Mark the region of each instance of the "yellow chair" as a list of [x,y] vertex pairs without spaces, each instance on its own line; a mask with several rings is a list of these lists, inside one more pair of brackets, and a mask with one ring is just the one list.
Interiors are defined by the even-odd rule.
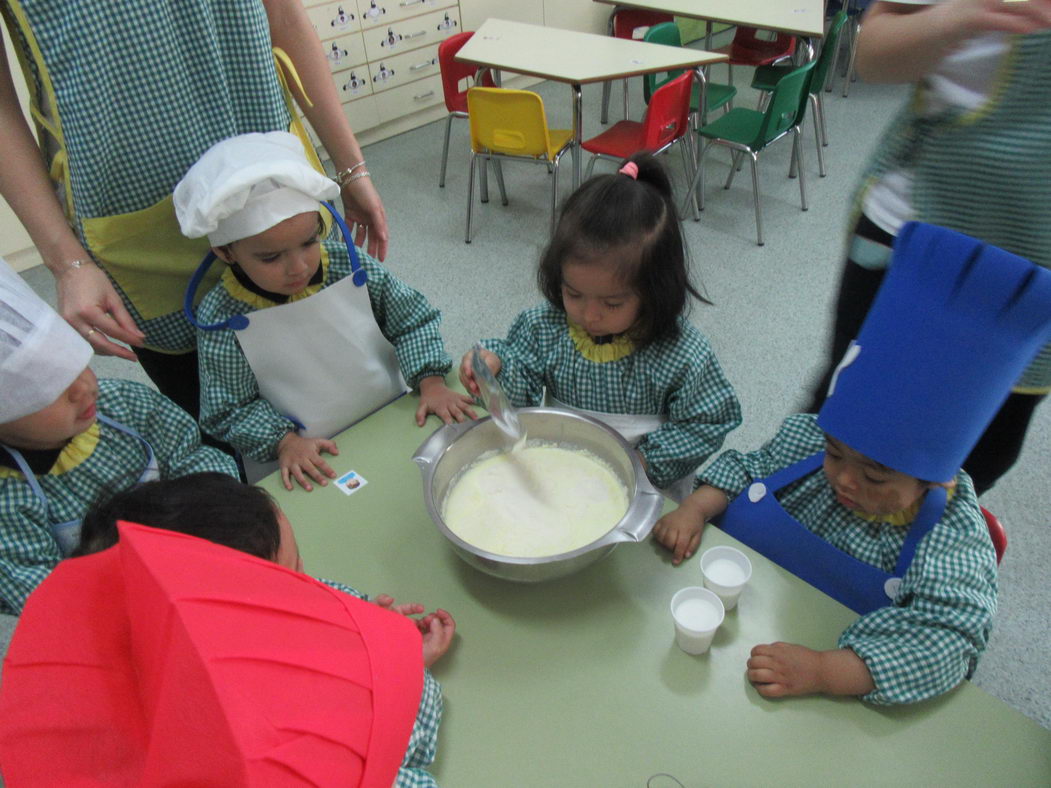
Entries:
[[471,243],[475,163],[479,156],[483,157],[479,178],[482,202],[488,202],[487,173],[488,162],[493,160],[503,206],[508,204],[500,163],[504,159],[516,159],[542,164],[552,169],[551,233],[554,229],[558,191],[558,165],[562,156],[572,147],[572,131],[549,129],[541,96],[531,91],[483,87],[473,87],[468,90],[467,99],[472,148],[470,168],[465,243]]

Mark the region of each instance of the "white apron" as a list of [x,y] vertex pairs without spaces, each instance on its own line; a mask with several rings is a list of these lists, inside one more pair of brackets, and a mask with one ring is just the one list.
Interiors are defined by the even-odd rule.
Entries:
[[[667,417],[663,415],[647,414],[632,414],[610,413],[585,409],[572,406],[557,400],[545,391],[545,404],[567,410],[578,412],[596,419],[615,430],[635,448],[649,432],[653,432],[667,421]],[[659,489],[664,495],[678,504],[693,491],[694,474],[687,474],[668,487]]]

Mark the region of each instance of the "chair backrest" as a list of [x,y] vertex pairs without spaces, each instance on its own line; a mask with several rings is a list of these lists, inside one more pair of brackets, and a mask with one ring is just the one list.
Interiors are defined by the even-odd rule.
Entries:
[[608,32],[615,37],[625,39],[632,39],[635,30],[641,27],[651,27],[658,24],[674,22],[671,14],[639,9],[623,8],[615,8],[609,18]]
[[[462,99],[467,89],[460,90],[460,82],[465,79],[474,77],[477,70],[477,66],[455,60],[455,56],[474,34],[472,31],[465,31],[449,37],[441,42],[438,49],[438,58],[446,107],[450,113],[462,108]],[[486,86],[493,86],[491,73],[487,72],[483,80],[482,84]]]
[[776,33],[774,40],[766,40],[758,37],[758,30],[752,27],[738,26],[729,49],[729,58],[731,63],[737,63],[758,65],[792,55],[795,50],[796,40],[794,36],[786,33]]
[[980,507],[988,529],[994,548],[996,554],[997,564],[1001,562],[1007,546],[1007,539],[1006,532],[1002,524],[997,517],[983,507]]
[[537,93],[530,91],[499,88],[473,87],[468,90],[467,97],[472,149],[476,152],[486,151],[518,156],[547,157],[550,147],[549,133],[543,102]]
[[650,151],[658,150],[687,133],[689,129],[689,118],[694,74],[693,70],[687,70],[655,91],[650,99],[643,125],[643,149]]
[[[643,38],[645,42],[678,47],[682,45],[680,30],[674,22],[669,21],[651,26]],[[681,74],[683,69],[662,73],[652,73],[644,75],[644,99],[648,103],[651,97],[656,90]]]
[[817,59],[812,78],[812,85],[818,89],[825,84],[828,72],[836,57],[839,46],[839,38],[843,27],[847,20],[847,12],[841,9],[833,18],[830,24],[825,36],[822,40],[822,49]]
[[762,122],[750,147],[754,150],[760,149],[802,121],[807,104],[812,74],[817,62],[813,60],[808,63],[793,70],[780,79],[773,90]]

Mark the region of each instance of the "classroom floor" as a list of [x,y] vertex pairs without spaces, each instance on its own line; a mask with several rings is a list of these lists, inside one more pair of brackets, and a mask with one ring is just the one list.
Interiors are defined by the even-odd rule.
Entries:
[[[751,450],[772,434],[782,419],[804,403],[806,388],[821,361],[856,176],[883,127],[908,93],[904,87],[854,83],[848,99],[841,98],[839,78],[834,92],[824,94],[831,144],[824,150],[829,177],[818,178],[811,121],[803,141],[810,211],[800,212],[798,181],[786,178],[791,144],[787,139],[760,156],[760,179],[766,246],[756,246],[749,172],[743,169],[728,192],[722,189],[729,155],[721,151],[710,154],[707,204],[700,221],[684,220],[694,275],[715,305],[695,305],[691,317],[711,341],[742,403],[745,424],[728,437],[727,447]],[[516,313],[539,300],[533,273],[548,231],[550,179],[541,167],[508,163],[504,168],[511,205],[501,207],[493,181],[491,203],[476,206],[473,244],[464,245],[468,152],[467,123],[454,121],[446,188],[437,188],[444,120],[367,147],[364,155],[387,208],[392,238],[386,264],[404,280],[423,292],[444,314],[443,332],[449,352],[457,360],[476,338],[503,335]],[[1051,406],[1037,411],[1024,454],[1012,471],[982,502],[1004,522],[1010,542],[1000,572],[999,609],[991,642],[973,682],[1047,727],[1051,727],[1051,684],[1045,679],[1051,645],[1051,585],[1046,581],[1051,539],[1046,502],[1051,471]],[[564,84],[540,84],[552,127],[570,127],[570,92]],[[585,137],[599,133],[600,86],[584,86]],[[99,358],[93,365],[100,374],[145,379],[140,370],[127,362]],[[54,301],[51,275],[39,268],[25,273],[32,285]],[[631,85],[630,117],[640,118],[644,110],[639,79]],[[664,159],[682,189],[680,155],[676,151]],[[559,180],[563,197],[570,192],[570,158]],[[737,100],[741,106],[755,106],[755,98],[746,87]],[[735,69],[736,85],[749,85],[747,69]],[[620,107],[620,86],[614,88],[613,108]],[[9,632],[11,617],[4,617],[0,633]],[[714,78],[725,79],[725,67],[719,66]]]

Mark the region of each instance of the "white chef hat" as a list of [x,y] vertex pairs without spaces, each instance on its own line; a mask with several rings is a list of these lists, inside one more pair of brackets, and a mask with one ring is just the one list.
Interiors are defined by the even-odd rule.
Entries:
[[24,280],[0,258],[0,424],[7,423],[45,408],[56,400],[87,367],[93,351],[89,343],[82,337],[26,284]]
[[207,236],[212,246],[220,246],[258,234],[297,214],[319,210],[319,201],[337,198],[341,190],[336,183],[313,168],[307,159],[301,141],[287,131],[246,134],[228,138],[215,144],[193,165],[174,190],[174,207],[183,234],[191,239]]

